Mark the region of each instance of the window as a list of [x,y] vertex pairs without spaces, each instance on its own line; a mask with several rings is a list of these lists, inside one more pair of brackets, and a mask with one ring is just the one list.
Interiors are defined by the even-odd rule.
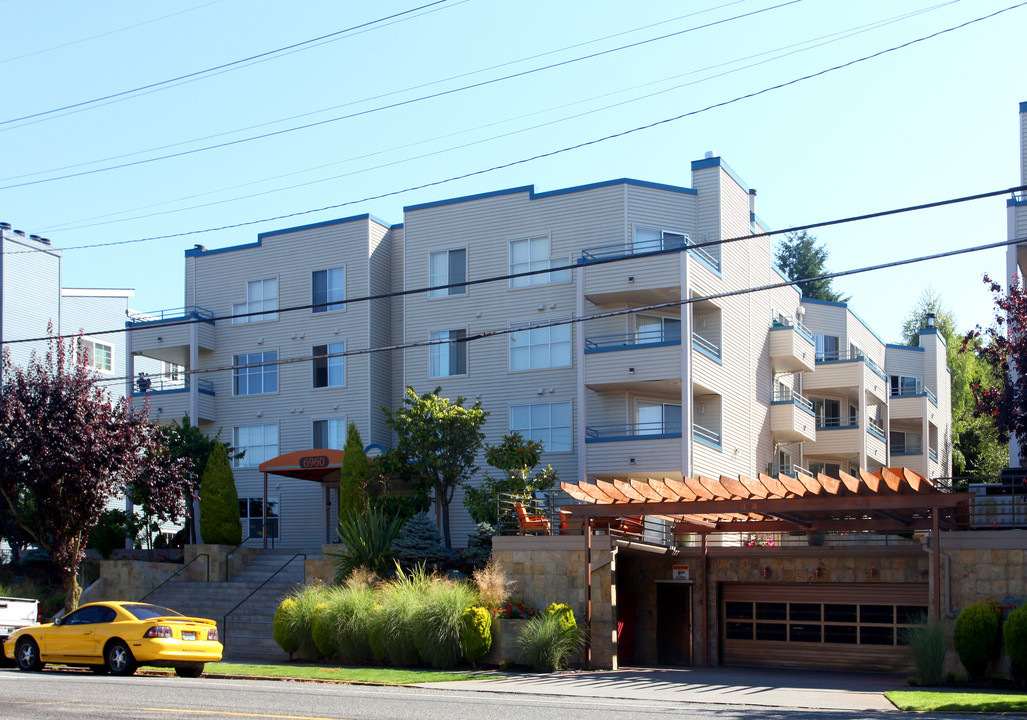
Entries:
[[345,267],[338,267],[324,270],[312,271],[312,313],[319,313],[345,309]]
[[343,450],[346,442],[347,426],[346,419],[330,419],[313,421],[313,437],[312,448],[317,449],[326,449]]
[[[233,324],[243,324],[275,320],[279,319],[276,311],[278,307],[278,278],[269,278],[267,279],[248,282],[246,289],[247,298],[245,303],[232,304],[232,316],[243,315],[242,317],[233,317]],[[267,314],[249,315],[249,313],[259,313],[263,311]]]
[[262,425],[240,426],[233,428],[233,446],[236,451],[245,451],[243,458],[234,460],[233,465],[238,468],[249,467],[258,467],[261,463],[278,456],[278,424],[273,424]]
[[[233,394],[238,396],[273,393],[278,392],[278,378],[277,351],[268,351],[241,355],[235,355],[232,362],[235,367],[233,374]],[[265,365],[259,363],[271,363]]]
[[[265,537],[262,528],[264,519],[263,498],[257,497],[253,498],[239,498],[240,518],[245,539]],[[279,538],[279,506],[280,502],[278,497],[267,497],[267,538]]]
[[841,465],[837,463],[810,461],[809,466],[810,472],[815,476],[818,474],[823,474],[830,477],[838,478],[841,470]]
[[314,346],[313,351],[314,358],[313,363],[313,388],[340,387],[345,386],[345,357],[327,357],[336,354],[345,352],[345,342],[338,342],[325,345]]
[[467,374],[467,343],[459,341],[466,337],[466,330],[450,330],[448,331],[435,331],[430,333],[430,341],[449,341],[431,345],[429,349],[430,377],[440,377]]
[[819,361],[839,359],[839,337],[820,334],[814,335],[815,343],[815,358]]
[[[514,274],[533,271],[546,270],[555,266],[568,265],[569,259],[554,260],[550,256],[550,239],[547,235],[529,238],[514,240],[510,242],[510,273]],[[568,281],[570,277],[570,270],[565,268],[554,272],[511,278],[510,287],[514,288]]]
[[920,378],[911,376],[891,375],[890,377],[891,397],[903,397],[914,396],[922,393],[922,384]]
[[683,247],[687,244],[687,236],[681,233],[676,233],[658,230],[659,229],[636,227],[632,253],[643,253]]
[[510,431],[520,433],[525,439],[542,442],[546,452],[567,452],[572,450],[571,429],[571,402],[513,406],[510,410]]
[[521,330],[510,334],[510,370],[523,370],[571,366],[570,324],[556,326]]
[[638,401],[636,412],[637,416],[637,435],[663,434],[680,434],[682,430],[682,410],[681,405],[646,401]]
[[922,433],[916,432],[890,431],[889,436],[891,447],[892,454],[917,454],[922,453]]
[[[466,267],[466,249],[459,249],[430,253],[429,258],[429,285],[433,287],[465,282],[467,278]],[[429,297],[442,297],[467,294],[467,285],[436,289],[429,291]]]
[[636,316],[637,340],[638,344],[666,342],[681,342],[681,318],[641,314]]
[[814,412],[817,417],[817,428],[834,427],[841,427],[842,423],[841,418],[841,404],[839,400],[827,398],[811,398],[814,408]]
[[79,339],[79,350],[80,356],[86,366],[92,368],[105,372],[112,372],[112,366],[113,350],[112,345],[92,340],[84,339]]

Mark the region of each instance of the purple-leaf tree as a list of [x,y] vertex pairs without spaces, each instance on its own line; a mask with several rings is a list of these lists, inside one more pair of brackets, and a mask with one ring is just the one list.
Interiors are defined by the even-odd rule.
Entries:
[[183,462],[173,460],[161,449],[157,427],[148,420],[146,410],[133,412],[123,399],[113,403],[87,364],[85,353],[74,353],[77,341],[53,336],[43,358],[33,357],[26,368],[14,367],[6,350],[3,354],[3,384],[0,388],[0,501],[15,512],[19,499],[28,499],[36,510],[34,522],[18,518],[24,532],[49,554],[64,579],[66,610],[76,609],[81,592],[76,576],[91,532],[108,502],[122,495],[131,486],[142,492],[160,516],[170,519],[180,516]]

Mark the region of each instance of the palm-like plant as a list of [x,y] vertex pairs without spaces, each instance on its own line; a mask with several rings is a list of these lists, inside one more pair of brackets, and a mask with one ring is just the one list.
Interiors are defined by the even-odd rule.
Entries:
[[345,549],[343,552],[329,553],[334,559],[337,581],[345,580],[354,570],[362,567],[380,576],[392,567],[392,545],[403,525],[400,517],[387,517],[385,513],[378,509],[372,508],[361,512],[350,512],[339,522],[339,533],[341,542]]

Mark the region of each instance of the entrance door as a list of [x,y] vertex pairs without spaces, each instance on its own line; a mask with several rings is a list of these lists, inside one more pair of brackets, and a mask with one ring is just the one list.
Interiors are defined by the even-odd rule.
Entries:
[[691,650],[692,646],[691,601],[691,585],[679,583],[657,583],[657,660],[659,665],[670,666],[686,666],[692,663]]

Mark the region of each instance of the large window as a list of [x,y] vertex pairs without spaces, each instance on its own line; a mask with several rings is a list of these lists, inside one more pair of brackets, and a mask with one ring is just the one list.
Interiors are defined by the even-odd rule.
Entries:
[[557,367],[565,367],[571,365],[571,333],[569,324],[555,326],[520,330],[510,333],[510,370],[524,370]]
[[[246,302],[233,304],[232,309],[233,316],[242,315],[242,317],[233,317],[233,324],[242,324],[266,321],[277,320],[278,298],[278,278],[269,278],[248,282],[246,289]],[[252,315],[249,313],[265,313]]]
[[313,429],[312,448],[317,449],[326,449],[343,450],[346,442],[347,426],[345,418],[329,419],[313,421]]
[[637,342],[640,344],[670,342],[681,342],[681,318],[654,315],[640,314],[636,316],[637,336]]
[[233,461],[234,467],[256,467],[268,460],[278,456],[278,441],[279,433],[277,424],[238,426],[233,429],[233,447],[238,451],[245,451],[244,457]]
[[892,454],[917,454],[922,453],[923,449],[922,442],[922,434],[918,432],[892,431],[889,434]]
[[839,337],[821,334],[814,335],[815,343],[815,359],[819,361],[826,361],[837,360],[840,358],[839,347]]
[[818,428],[839,427],[843,426],[841,412],[841,403],[838,399],[824,398],[812,398]]
[[346,292],[345,283],[345,267],[337,267],[324,270],[312,271],[312,313],[319,313],[345,309],[344,301]]
[[678,404],[664,403],[640,400],[637,404],[636,411],[637,422],[636,434],[640,435],[663,434],[680,434],[682,430],[682,407]]
[[[465,249],[451,250],[431,253],[429,257],[429,285],[433,287],[465,282],[467,278]],[[436,289],[429,291],[429,297],[441,297],[467,294],[467,285]]]
[[104,372],[112,372],[112,368],[113,350],[112,345],[84,338],[79,340],[79,352],[84,361],[87,366]]
[[467,343],[460,341],[467,336],[465,330],[431,331],[430,340],[437,343],[429,346],[430,372],[430,377],[441,377],[467,374]]
[[526,439],[543,443],[546,452],[566,452],[572,450],[571,437],[571,402],[514,406],[510,407],[510,431],[519,433]]
[[905,397],[914,396],[922,393],[922,384],[920,378],[912,376],[891,375],[890,379],[891,397]]
[[278,392],[278,378],[277,351],[268,351],[241,355],[235,355],[233,359],[233,394],[239,396],[273,393]]
[[[568,265],[569,258],[555,259],[550,256],[550,239],[547,235],[510,241],[510,273],[514,274],[548,269]],[[568,281],[570,277],[570,270],[566,268],[552,272],[541,272],[537,274],[510,279],[510,287],[522,287]]]
[[643,253],[683,247],[687,244],[687,236],[682,233],[675,233],[652,228],[636,227],[634,242],[632,249],[632,253]]
[[[239,502],[241,523],[245,539],[252,538],[261,538],[265,535],[262,530],[264,518],[263,499],[259,497],[244,498],[240,497]],[[279,538],[279,497],[267,497],[267,538]]]
[[336,354],[345,352],[345,342],[325,344],[313,347],[313,387],[317,388],[334,387],[341,387],[345,385],[345,357],[328,357]]

